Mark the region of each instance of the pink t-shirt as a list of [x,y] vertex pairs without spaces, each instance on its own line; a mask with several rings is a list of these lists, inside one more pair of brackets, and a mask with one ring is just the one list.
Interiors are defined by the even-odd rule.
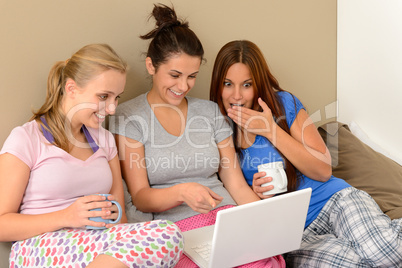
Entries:
[[31,170],[30,176],[20,208],[20,213],[25,214],[41,214],[60,210],[69,206],[79,197],[92,194],[101,193],[109,193],[112,186],[112,173],[108,162],[116,156],[117,150],[114,139],[111,133],[103,128],[95,129],[87,128],[91,136],[100,148],[85,161],[75,158],[65,151],[49,143],[43,135],[36,121],[30,121],[22,126],[14,128],[4,144],[0,154],[7,153],[13,154],[25,163]]

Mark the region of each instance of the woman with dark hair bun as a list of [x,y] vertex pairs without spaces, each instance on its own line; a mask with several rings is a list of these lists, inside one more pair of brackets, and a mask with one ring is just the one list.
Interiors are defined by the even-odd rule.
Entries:
[[[183,231],[214,224],[217,211],[233,206],[261,200],[247,184],[242,174],[233,145],[231,128],[222,115],[216,103],[187,96],[194,85],[203,58],[204,52],[201,42],[186,22],[178,19],[173,8],[162,5],[155,5],[152,14],[156,21],[156,28],[140,37],[144,40],[151,39],[145,61],[147,71],[152,77],[153,84],[148,92],[124,103],[117,109],[116,114],[111,122],[111,131],[115,133],[119,149],[123,175],[132,198],[133,208],[128,214],[149,219],[164,219],[172,221]],[[254,267],[280,267],[285,265],[281,255],[253,263]],[[176,267],[197,267],[184,254]]]

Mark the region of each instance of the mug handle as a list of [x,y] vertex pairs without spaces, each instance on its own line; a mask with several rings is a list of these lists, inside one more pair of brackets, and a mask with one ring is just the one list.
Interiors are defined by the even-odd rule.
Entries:
[[287,187],[288,182],[287,179],[286,173],[284,169],[279,169],[281,176],[281,184],[279,186],[280,188],[284,188]]
[[112,224],[118,223],[121,219],[122,215],[122,209],[120,205],[117,201],[111,200],[113,201],[109,201],[111,202],[117,206],[118,210],[118,217],[116,220],[109,222]]

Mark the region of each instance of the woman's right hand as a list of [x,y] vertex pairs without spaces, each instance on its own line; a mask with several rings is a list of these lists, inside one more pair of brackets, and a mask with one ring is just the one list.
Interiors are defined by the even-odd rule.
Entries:
[[[110,216],[111,212],[112,202],[103,202],[107,198],[99,195],[89,195],[82,197],[78,198],[75,202],[65,209],[65,226],[73,228],[83,228],[87,225],[98,227],[105,227],[105,223],[101,222],[95,222],[88,219],[91,217],[106,217]],[[99,211],[89,211],[97,208],[103,208]]]
[[266,174],[265,172],[258,172],[253,175],[253,181],[252,188],[255,193],[262,199],[264,199],[272,197],[274,195],[265,195],[263,194],[264,192],[272,190],[274,187],[275,186],[270,185],[263,187],[261,185],[272,181],[272,178],[270,177],[266,177],[265,178]]
[[224,198],[214,192],[209,188],[198,183],[185,183],[181,184],[181,188],[180,195],[182,200],[195,211],[203,214],[207,213],[216,207]]

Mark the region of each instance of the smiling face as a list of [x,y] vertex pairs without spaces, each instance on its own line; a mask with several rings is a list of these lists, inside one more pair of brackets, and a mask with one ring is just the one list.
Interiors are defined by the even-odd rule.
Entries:
[[123,93],[126,81],[126,74],[112,69],[110,69],[101,73],[92,79],[84,86],[80,87],[70,78],[66,83],[65,90],[67,96],[64,107],[64,112],[71,121],[72,129],[80,129],[83,124],[92,128],[98,128],[100,124],[104,121],[106,116],[114,114],[118,103],[118,99],[122,93]]
[[240,106],[252,109],[254,105],[254,92],[253,83],[250,71],[246,65],[242,63],[236,63],[229,67],[226,75],[224,80],[224,84],[222,90],[222,99],[223,105],[226,111],[233,106]]
[[146,60],[146,66],[149,74],[153,76],[153,86],[148,95],[148,99],[150,103],[161,103],[179,106],[182,102],[187,94],[194,86],[201,62],[201,58],[194,56],[190,56],[184,53],[180,53],[172,56],[164,63],[160,65],[157,70],[153,65],[152,60],[148,57]]

